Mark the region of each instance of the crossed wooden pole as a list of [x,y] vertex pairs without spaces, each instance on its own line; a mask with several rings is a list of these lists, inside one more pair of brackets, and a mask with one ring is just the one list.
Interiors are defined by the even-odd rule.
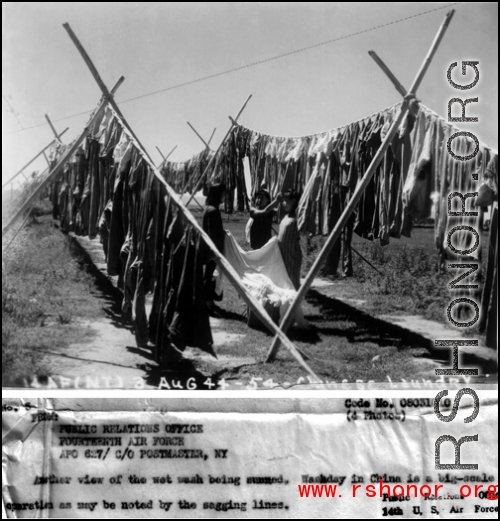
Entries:
[[[294,300],[280,324],[281,332],[286,333],[294,321],[295,315],[297,310],[332,248],[338,240],[351,215],[355,210],[363,193],[373,176],[385,153],[395,135],[398,128],[409,108],[410,101],[415,98],[416,92],[422,81],[436,51],[454,14],[452,9],[446,16],[409,90],[408,94],[383,62],[372,51],[371,55],[393,83],[398,91],[404,98],[397,117],[393,120],[389,130],[380,147],[366,171],[364,176],[358,184],[347,205],[319,254],[316,258],[310,270],[300,288]],[[280,337],[276,336],[267,355],[266,361],[269,362],[275,359],[280,346]]]
[[[182,202],[179,196],[165,180],[133,132],[130,126],[122,114],[88,55],[69,25],[66,22],[63,26],[77,48],[103,93],[103,99],[108,103],[112,112],[123,131],[127,133],[137,150],[147,162],[155,176],[165,187],[171,199],[185,218],[201,236],[215,257],[220,268],[242,298],[250,307],[269,330],[276,335],[304,369],[310,374],[313,383],[321,381],[305,361],[297,348],[277,326],[262,306],[246,289],[235,270],[219,251],[211,239],[203,230],[196,219]],[[208,170],[210,163],[205,170],[197,185],[198,187]],[[249,97],[238,114],[239,116],[247,104]],[[231,131],[232,125],[219,149]],[[197,192],[194,191],[190,198]]]
[[[54,141],[56,141],[60,144],[62,144],[62,142],[59,135],[56,130],[55,127],[51,121],[49,115],[45,113],[45,117],[54,135],[55,136]],[[49,160],[45,152],[43,154],[49,168],[50,168],[51,165]],[[48,202],[44,201],[47,206],[48,206]]]
[[210,160],[204,171],[202,175],[199,179],[193,190],[189,199],[186,204],[187,207],[191,201],[194,197],[211,168],[218,154],[239,118],[253,95],[249,95],[247,99],[240,109],[236,117],[231,119],[231,125],[219,146]]
[[[7,181],[2,185],[2,189],[6,187],[6,186],[14,181],[19,175],[23,175],[27,179],[24,173],[27,167],[31,165],[36,159],[42,155],[45,155],[45,151],[50,148],[53,144],[55,140],[53,140],[47,145],[39,152],[26,164],[18,171]],[[59,140],[66,132],[69,128],[68,126],[65,130],[58,135]]]
[[[37,154],[20,170],[8,181],[2,186],[2,190],[6,185],[11,184],[11,200],[13,187],[12,182],[21,174],[28,183],[31,182],[24,172],[26,168],[36,160],[41,155],[43,155],[50,170],[50,163],[46,154],[45,151],[52,146],[55,142],[62,143],[60,138],[65,134],[69,127],[59,134],[58,134],[49,118],[47,114],[45,116],[54,134],[54,140],[53,140]],[[26,223],[31,213],[35,206],[37,201],[35,200],[28,211],[26,216],[21,225],[3,251],[4,252],[8,249],[20,232]],[[12,207],[23,196],[21,196],[12,201],[10,207]],[[43,200],[44,204],[49,208],[47,201]],[[44,173],[48,171],[45,169]]]
[[[208,142],[207,143],[190,122],[187,122],[188,125],[203,143],[204,144],[207,151],[211,150],[210,145],[214,135],[217,129],[215,127]],[[189,181],[186,181],[181,191],[181,196],[182,198],[187,190],[188,184]],[[194,198],[194,200],[199,207],[203,210],[204,209],[203,207],[198,200],[199,199]]]
[[2,222],[2,238],[9,231],[15,222],[17,222],[27,209],[33,206],[35,202],[39,199],[44,190],[56,177],[62,170],[66,164],[71,158],[85,138],[89,130],[94,126],[101,116],[109,101],[125,79],[122,75],[108,94],[102,96],[100,101],[80,135],[75,140],[69,148],[63,155],[52,170],[48,169],[44,172],[48,172],[44,180],[26,200],[23,204],[6,222]]
[[173,153],[177,148],[177,144],[168,154],[169,155],[165,156],[164,155],[158,146],[156,146],[156,147],[162,158],[162,162],[158,168],[160,170],[167,161],[168,159]]
[[[210,148],[210,144],[216,131],[216,128],[214,129],[208,142],[205,141],[202,137],[188,121],[187,123],[204,144],[207,150],[211,149]],[[159,147],[156,147],[158,151],[162,157],[163,161],[158,168],[161,172],[161,168],[166,164],[168,159],[178,146],[175,146],[173,150],[165,157]],[[188,184],[187,180],[181,190],[181,198],[185,194]],[[203,210],[203,207],[197,199],[195,199],[196,204]]]
[[214,135],[216,131],[216,128],[214,129],[210,138],[208,142],[206,142],[203,138],[189,121],[187,123],[188,125],[193,131],[197,136],[203,143],[205,145],[206,149],[210,149],[210,144]]

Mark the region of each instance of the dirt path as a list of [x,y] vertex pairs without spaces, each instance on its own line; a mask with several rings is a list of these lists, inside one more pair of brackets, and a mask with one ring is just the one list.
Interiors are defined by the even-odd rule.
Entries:
[[[51,350],[44,350],[52,367],[57,368],[46,382],[30,382],[35,386],[61,388],[101,389],[105,388],[158,389],[161,385],[166,388],[181,384],[185,388],[201,385],[211,377],[215,384],[217,380],[212,373],[222,372],[226,369],[256,363],[254,358],[241,358],[222,356],[215,360],[211,356],[196,349],[187,349],[185,353],[186,367],[180,371],[162,371],[154,360],[150,350],[136,347],[135,337],[130,329],[122,323],[119,317],[91,321],[78,319],[78,325],[89,332],[91,340],[72,344],[68,347],[55,347]],[[237,336],[225,333],[221,329],[220,320],[213,319],[211,324],[216,347],[235,341]],[[205,366],[213,366],[213,372],[200,373],[194,367],[202,362]]]

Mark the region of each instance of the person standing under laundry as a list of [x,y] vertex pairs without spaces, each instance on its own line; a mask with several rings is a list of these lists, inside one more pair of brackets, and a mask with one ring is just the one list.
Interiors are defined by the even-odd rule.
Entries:
[[[300,279],[302,259],[302,253],[296,216],[296,212],[301,196],[301,194],[293,189],[283,192],[282,203],[286,215],[280,224],[278,236],[278,242],[285,266],[286,266],[288,274],[297,292],[300,287]],[[310,325],[303,315],[302,307],[299,305],[295,317],[295,324],[302,329],[309,329]]]
[[272,224],[275,213],[274,211],[278,206],[282,199],[281,193],[272,203],[270,193],[263,187],[256,193],[255,204],[250,206],[250,212],[251,220],[248,224],[249,230],[249,239],[250,245],[253,250],[258,249],[265,245],[272,238]]
[[[223,253],[225,234],[219,207],[222,202],[225,191],[225,187],[222,183],[217,185],[213,185],[208,188],[202,223],[203,229],[209,236],[219,251]],[[219,316],[216,306],[214,301],[221,301],[223,296],[216,293],[216,281],[213,276],[217,266],[214,255],[209,255],[209,259],[206,263],[204,277],[204,284],[209,312],[213,316]]]
[[280,224],[278,238],[281,253],[290,278],[296,290],[300,288],[300,276],[302,260],[302,252],[300,244],[300,236],[297,223],[296,212],[300,198],[300,194],[293,189],[291,189],[283,193],[283,199],[282,204],[286,215]]

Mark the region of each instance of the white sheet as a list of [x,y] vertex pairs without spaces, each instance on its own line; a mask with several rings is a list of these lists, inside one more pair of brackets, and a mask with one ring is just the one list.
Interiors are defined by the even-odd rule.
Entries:
[[[240,277],[243,283],[254,297],[263,305],[269,301],[275,306],[279,306],[281,319],[283,318],[297,293],[289,276],[280,251],[277,236],[272,237],[261,249],[246,251],[242,249],[231,234],[226,231],[224,250],[224,255]],[[301,308],[296,316],[296,320],[299,325],[305,327],[306,325]],[[219,294],[222,290],[222,277],[219,277],[217,288]]]

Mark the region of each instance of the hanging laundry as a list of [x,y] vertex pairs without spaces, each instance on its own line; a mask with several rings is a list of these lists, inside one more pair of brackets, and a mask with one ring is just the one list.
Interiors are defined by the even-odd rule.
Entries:
[[[216,247],[219,252],[223,253],[225,235],[219,208],[225,193],[225,185],[213,185],[209,187],[206,199],[206,205],[203,213],[202,222],[203,231],[205,231]],[[215,289],[214,273],[216,269],[216,264],[215,260],[211,258],[207,260],[204,277],[204,285],[206,294],[209,301],[210,312],[214,312],[214,301],[218,301],[222,300],[222,294],[218,294]]]
[[[182,220],[166,192],[111,110],[107,110],[90,131],[83,146],[71,159],[52,187],[53,217],[60,218],[62,230],[94,236],[99,233],[107,261],[108,273],[119,278],[118,283],[123,292],[123,311],[131,317],[138,345],[145,346],[152,342],[156,359],[162,364],[175,359],[187,345],[212,352],[213,341],[208,318],[207,293],[203,280],[205,267],[211,260],[199,234]],[[296,137],[269,136],[239,125],[234,125],[218,156],[207,148],[187,161],[162,165],[162,176],[178,193],[193,192],[205,172],[207,176],[200,187],[207,193],[208,186],[220,183],[226,184],[225,210],[229,213],[249,208],[243,161],[248,160],[253,196],[264,182],[273,199],[280,193],[291,189],[302,193],[296,216],[277,215],[282,220],[279,237],[270,241],[278,250],[294,289],[299,288],[301,256],[299,231],[314,235],[330,235],[376,154],[400,108],[399,103],[370,117],[333,130],[310,136]],[[448,193],[474,191],[471,173],[497,194],[498,154],[481,144],[475,157],[468,161],[457,161],[447,152],[446,143],[456,129],[423,105],[413,101],[343,232],[342,237],[330,252],[327,271],[334,274],[342,256],[344,274],[352,275],[351,241],[353,231],[368,240],[378,239],[383,246],[392,238],[410,235],[413,221],[432,216],[434,198],[436,245],[443,256],[450,254],[446,241],[446,231],[457,224],[475,222],[473,217],[448,217]],[[260,271],[244,267],[242,276],[251,292],[267,302],[283,302],[286,289]],[[489,310],[480,320],[491,344],[491,315],[496,312],[496,292],[482,292],[484,308]],[[494,232],[490,237],[489,259],[484,287],[495,288],[497,249]],[[453,149],[460,155],[469,155],[474,145],[463,135],[453,141]],[[467,249],[471,244],[471,234],[460,232],[454,235],[453,242],[458,249]],[[49,161],[55,165],[67,148],[56,142],[49,151]],[[148,318],[145,305],[147,292],[153,292],[152,310]],[[492,227],[496,226],[497,203],[491,209]],[[242,263],[242,252],[233,254],[235,266]],[[220,250],[227,239],[219,235],[215,240]]]
[[436,126],[434,121],[424,111],[420,111],[419,115],[415,124],[415,136],[413,146],[413,152],[407,177],[403,190],[403,202],[412,216],[418,219],[423,219],[429,217],[432,205],[431,196],[434,186],[434,180],[431,173],[432,169],[432,145],[435,135]]
[[489,243],[485,277],[483,285],[483,292],[481,300],[481,314],[478,326],[480,332],[486,334],[485,342],[487,346],[496,349],[498,348],[498,333],[497,329],[498,319],[498,305],[497,301],[498,297],[498,279],[497,275],[498,265],[498,155],[494,154],[488,163],[484,172],[483,185],[480,189],[477,204],[483,206],[489,206],[490,210]]

